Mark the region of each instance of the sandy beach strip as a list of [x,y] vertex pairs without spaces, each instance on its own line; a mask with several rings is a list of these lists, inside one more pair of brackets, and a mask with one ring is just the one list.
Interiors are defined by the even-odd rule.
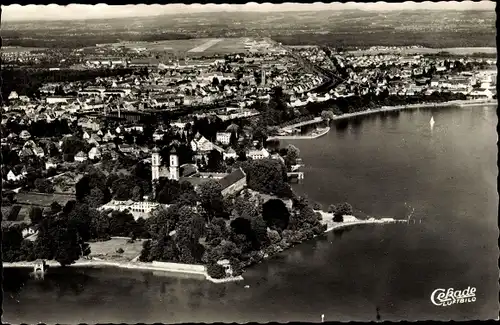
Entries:
[[392,223],[407,222],[403,219],[386,218],[378,219],[372,218],[364,220],[358,219],[356,217],[349,215],[344,216],[344,222],[337,222],[333,221],[333,217],[334,217],[332,213],[328,213],[323,211],[315,210],[315,212],[319,212],[322,217],[321,223],[327,226],[325,233],[335,230],[353,226],[357,225],[368,224],[387,224]]

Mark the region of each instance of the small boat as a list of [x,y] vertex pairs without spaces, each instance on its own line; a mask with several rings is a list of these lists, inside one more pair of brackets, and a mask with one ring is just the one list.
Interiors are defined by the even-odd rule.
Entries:
[[430,122],[430,126],[433,127],[435,123],[433,116],[432,115]]

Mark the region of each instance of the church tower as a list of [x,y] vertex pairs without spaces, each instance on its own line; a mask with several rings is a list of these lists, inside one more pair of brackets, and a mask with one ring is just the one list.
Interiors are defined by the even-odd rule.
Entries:
[[266,71],[264,69],[263,64],[261,67],[261,86],[265,86],[266,84]]
[[159,149],[156,146],[152,151],[151,169],[152,171],[152,180],[153,182],[159,179],[160,177],[160,168],[161,166]]
[[172,148],[171,152],[170,153],[170,162],[169,175],[169,179],[178,181],[179,179],[179,163],[175,148]]

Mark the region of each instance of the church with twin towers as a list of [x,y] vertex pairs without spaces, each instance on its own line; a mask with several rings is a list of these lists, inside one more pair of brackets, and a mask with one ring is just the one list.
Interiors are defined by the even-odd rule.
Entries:
[[152,175],[152,182],[159,180],[161,178],[165,177],[171,180],[179,181],[179,160],[175,148],[170,151],[169,160],[169,167],[163,166],[161,160],[160,151],[156,146],[152,151],[151,167]]

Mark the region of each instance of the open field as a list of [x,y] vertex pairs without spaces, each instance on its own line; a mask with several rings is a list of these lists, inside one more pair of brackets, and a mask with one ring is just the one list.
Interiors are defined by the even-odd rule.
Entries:
[[37,47],[27,47],[9,46],[5,46],[7,47],[2,47],[1,52],[6,53],[12,53],[27,52],[44,50],[47,48]]
[[150,51],[164,52],[165,51],[173,53],[182,53],[186,52],[203,44],[207,42],[210,39],[186,39],[182,40],[171,40],[148,42],[127,42],[113,43],[112,46],[117,47],[123,46],[130,49],[139,48],[144,48]]
[[[136,240],[132,243],[127,243],[128,238],[114,237],[111,240],[105,241],[93,242],[89,243],[91,251],[89,257],[94,258],[100,258],[105,259],[108,261],[130,261],[140,255],[142,248],[144,240]],[[125,251],[121,254],[115,252],[120,248],[121,248]]]
[[136,48],[144,48],[152,52],[165,52],[177,55],[188,55],[192,56],[207,55],[220,55],[246,52],[245,43],[252,40],[250,38],[202,38],[194,39],[172,40],[149,42],[132,42],[114,43],[111,45],[115,47],[124,46],[131,49]]
[[60,194],[56,193],[50,194],[31,192],[19,192],[15,197],[18,205],[31,205],[43,207],[49,207],[55,201],[59,203],[60,205],[64,206],[67,202],[71,200],[75,200],[74,195],[68,194]]
[[197,47],[193,48],[187,52],[191,53],[198,53],[203,52],[211,47],[216,44],[222,41],[224,39],[212,39],[204,43]]

